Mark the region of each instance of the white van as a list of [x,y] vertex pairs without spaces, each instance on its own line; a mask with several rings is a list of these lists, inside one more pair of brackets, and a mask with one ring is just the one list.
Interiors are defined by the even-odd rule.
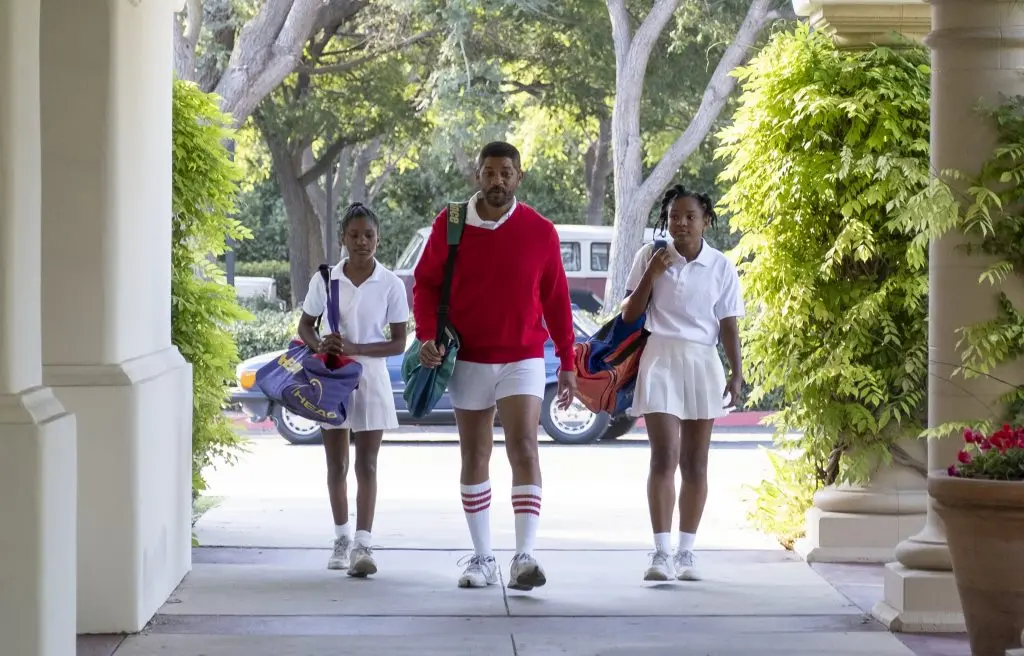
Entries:
[[[583,309],[594,312],[598,311],[604,294],[609,264],[609,257],[614,228],[610,226],[595,226],[564,224],[555,224],[560,239],[563,264],[566,272],[573,301]],[[418,230],[397,261],[394,271],[404,282],[411,303],[414,270],[423,252],[431,228],[427,227]],[[653,241],[655,232],[654,228],[646,228],[644,235],[644,241]]]

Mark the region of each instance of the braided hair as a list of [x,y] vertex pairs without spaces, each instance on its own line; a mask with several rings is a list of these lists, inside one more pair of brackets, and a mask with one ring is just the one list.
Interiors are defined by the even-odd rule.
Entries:
[[365,218],[373,224],[378,233],[380,232],[380,222],[377,216],[371,209],[360,202],[352,202],[346,209],[342,217],[340,227],[340,233],[343,236],[351,222],[357,218]]
[[714,209],[714,203],[708,194],[701,193],[687,189],[683,184],[676,184],[665,193],[661,205],[656,232],[667,233],[669,210],[676,200],[689,197],[697,201],[712,226],[716,225],[717,215]]

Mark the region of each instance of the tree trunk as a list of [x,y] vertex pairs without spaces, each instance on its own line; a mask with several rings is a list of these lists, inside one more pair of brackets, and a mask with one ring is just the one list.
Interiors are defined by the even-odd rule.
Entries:
[[313,205],[309,194],[300,182],[305,144],[290,144],[274,138],[263,130],[264,137],[271,155],[272,166],[282,198],[288,222],[288,243],[291,283],[291,304],[296,308],[305,298],[309,280],[315,268],[326,261],[326,255],[320,217]]
[[626,278],[636,252],[641,245],[643,232],[653,206],[682,164],[702,143],[724,107],[736,83],[731,71],[744,63],[761,31],[775,20],[791,15],[791,9],[771,10],[772,0],[753,0],[733,42],[728,46],[711,77],[695,116],[647,177],[643,179],[643,156],[640,120],[640,109],[644,78],[651,51],[678,4],[678,0],[658,0],[633,34],[631,18],[623,0],[607,0],[616,59],[616,93],[613,106],[612,131],[613,168],[616,209],[616,232],[612,246],[604,309],[610,313],[624,295]]
[[365,204],[369,204],[368,179],[370,167],[378,157],[380,150],[382,139],[378,137],[372,140],[359,150],[354,159],[349,186],[349,203],[359,202]]
[[599,133],[596,141],[592,143],[585,156],[585,178],[587,193],[587,205],[585,211],[585,224],[593,226],[599,226],[604,225],[604,214],[605,198],[607,191],[608,176],[612,172],[611,149],[611,117],[605,116],[599,120]]

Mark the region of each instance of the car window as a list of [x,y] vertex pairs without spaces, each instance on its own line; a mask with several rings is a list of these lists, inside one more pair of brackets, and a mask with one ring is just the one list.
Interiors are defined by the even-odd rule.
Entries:
[[417,262],[419,257],[420,251],[425,241],[424,237],[416,232],[413,237],[397,261],[395,266],[395,270],[409,270],[413,268]]
[[609,270],[610,242],[592,242],[590,249],[590,267],[592,271],[599,272],[606,272]]
[[561,253],[564,269],[568,272],[577,272],[582,270],[581,254],[581,250],[579,242],[561,242]]
[[573,316],[577,331],[587,338],[597,333],[600,327],[589,315],[580,310],[574,310]]

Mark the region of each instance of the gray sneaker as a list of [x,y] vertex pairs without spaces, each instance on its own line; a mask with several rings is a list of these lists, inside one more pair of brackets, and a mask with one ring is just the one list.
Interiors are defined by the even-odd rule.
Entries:
[[496,561],[493,556],[482,556],[474,554],[461,560],[458,564],[467,566],[458,581],[458,587],[463,588],[482,588],[499,583]]
[[335,539],[332,553],[327,566],[329,570],[343,570],[348,569],[350,562],[350,557],[351,539],[345,536]]
[[526,554],[516,554],[511,562],[508,589],[528,591],[546,584],[546,576],[544,570],[532,555]]
[[352,577],[363,578],[377,573],[377,566],[373,557],[372,547],[363,545],[357,543],[351,551],[351,563],[348,569],[347,574]]
[[700,578],[695,565],[695,558],[694,553],[690,550],[678,550],[674,557],[675,575],[678,580],[683,581],[698,581]]
[[675,578],[675,569],[673,565],[671,554],[659,551],[651,553],[651,561],[649,566],[644,575],[644,581],[664,582],[669,581]]

